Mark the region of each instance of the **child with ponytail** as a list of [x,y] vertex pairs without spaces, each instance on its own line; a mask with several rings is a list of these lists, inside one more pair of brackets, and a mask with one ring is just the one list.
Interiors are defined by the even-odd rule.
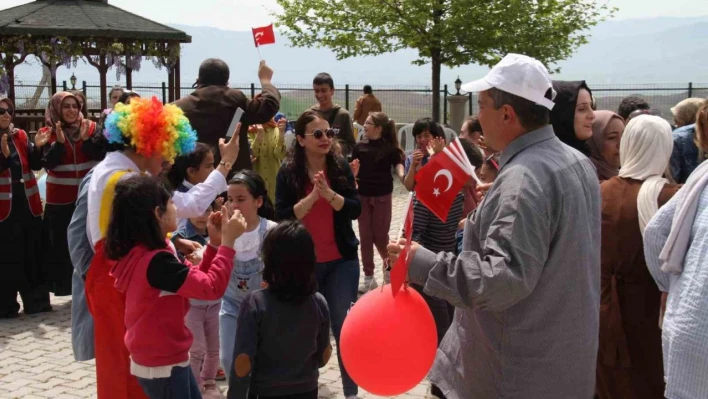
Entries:
[[[361,244],[362,261],[365,277],[359,288],[359,293],[364,293],[378,286],[374,276],[374,256],[373,247],[375,246],[383,261],[387,256],[386,247],[389,241],[389,232],[391,220],[393,181],[391,170],[393,167],[402,183],[404,178],[404,164],[405,156],[398,143],[395,122],[382,112],[371,112],[364,124],[365,137],[354,148],[351,159],[359,161],[359,169],[357,177],[358,187],[362,208],[360,217],[358,218]],[[388,272],[384,270],[384,284],[388,282]]]
[[262,288],[264,264],[260,253],[261,245],[267,231],[277,225],[273,221],[275,214],[274,206],[268,194],[265,182],[262,177],[252,170],[241,170],[234,175],[228,183],[226,208],[231,212],[238,211],[242,214],[247,224],[246,231],[234,244],[236,255],[233,260],[234,265],[227,290],[223,298],[219,315],[220,349],[220,359],[227,375],[231,375],[230,373],[233,368],[233,353],[238,319],[241,306],[247,294]]
[[124,321],[126,329],[124,341],[130,355],[130,373],[136,377],[145,394],[151,399],[174,398],[202,398],[201,391],[189,366],[189,351],[194,338],[185,324],[185,316],[190,308],[189,299],[213,300],[221,298],[228,285],[233,265],[234,243],[247,227],[244,218],[238,211],[229,219],[225,208],[210,215],[208,223],[210,242],[198,267],[180,261],[166,236],[176,229],[176,207],[172,199],[172,193],[156,178],[136,174],[117,183],[104,249],[108,259],[116,261],[109,274],[115,279],[115,288],[125,296],[125,308]]

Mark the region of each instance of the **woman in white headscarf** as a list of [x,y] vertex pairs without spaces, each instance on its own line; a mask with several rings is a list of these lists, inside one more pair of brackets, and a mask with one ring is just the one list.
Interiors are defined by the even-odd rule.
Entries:
[[[668,296],[662,334],[663,353],[667,398],[708,398],[708,338],[708,260],[708,189],[708,163],[704,162],[695,169],[677,195],[656,213],[646,227],[644,247],[647,265],[660,290],[668,292]],[[708,150],[708,100],[698,110],[696,125],[696,135],[700,150]]]
[[620,143],[620,162],[622,166],[618,175],[607,180],[601,184],[602,204],[601,285],[600,336],[597,371],[597,393],[600,399],[611,398],[664,398],[664,388],[661,345],[661,331],[658,324],[661,300],[661,294],[648,271],[643,252],[643,232],[646,224],[657,210],[675,194],[679,186],[670,183],[661,176],[666,169],[672,152],[673,144],[671,128],[668,122],[657,116],[643,115],[631,120],[626,127]]

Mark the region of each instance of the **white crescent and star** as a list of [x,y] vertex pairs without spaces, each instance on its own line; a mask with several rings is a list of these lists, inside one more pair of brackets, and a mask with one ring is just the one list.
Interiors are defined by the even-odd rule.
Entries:
[[[443,193],[448,191],[451,187],[453,182],[453,180],[451,172],[447,169],[440,169],[435,175],[433,180],[434,184],[438,177],[442,175],[446,178],[447,178],[448,182],[447,188],[443,191]],[[436,197],[440,195],[440,191],[437,187],[433,189],[433,193]]]
[[256,32],[255,34],[255,38],[257,39],[265,35],[264,34],[263,32]]

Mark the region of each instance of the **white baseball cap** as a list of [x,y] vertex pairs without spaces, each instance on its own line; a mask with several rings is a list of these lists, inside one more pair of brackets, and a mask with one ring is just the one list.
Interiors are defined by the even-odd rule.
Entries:
[[479,92],[494,88],[516,95],[552,110],[555,103],[545,97],[547,90],[552,89],[552,99],[555,98],[556,93],[552,88],[552,80],[545,66],[539,60],[523,55],[510,53],[494,66],[484,78],[462,85],[461,89],[468,92]]

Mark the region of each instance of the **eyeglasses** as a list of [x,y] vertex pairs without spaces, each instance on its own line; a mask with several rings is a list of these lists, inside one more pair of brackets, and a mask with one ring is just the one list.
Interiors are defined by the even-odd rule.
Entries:
[[489,155],[491,156],[487,157],[485,161],[488,162],[490,162],[495,169],[498,170],[499,170],[499,166],[494,157],[494,155]]
[[4,115],[5,113],[12,114],[12,110],[8,108],[0,108],[0,115]]
[[327,130],[323,132],[323,131],[319,129],[315,129],[312,133],[306,133],[305,136],[313,136],[314,138],[318,140],[322,139],[323,135],[326,135],[327,139],[332,139],[335,135],[335,133],[333,129],[327,129]]

